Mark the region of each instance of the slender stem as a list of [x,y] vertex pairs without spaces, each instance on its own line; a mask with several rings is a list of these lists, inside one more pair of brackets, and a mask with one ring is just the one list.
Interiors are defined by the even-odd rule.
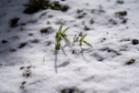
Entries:
[[58,73],[57,65],[57,61],[58,51],[57,49],[55,52],[55,65],[54,63],[55,72]]

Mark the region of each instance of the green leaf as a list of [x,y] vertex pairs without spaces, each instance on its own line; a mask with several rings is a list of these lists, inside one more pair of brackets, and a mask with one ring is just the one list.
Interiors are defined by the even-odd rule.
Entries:
[[65,28],[62,32],[64,35],[65,33],[68,29],[69,28]]
[[92,45],[86,41],[83,41],[85,44],[91,47],[92,47]]
[[61,32],[63,27],[64,26],[60,25],[58,32]]
[[82,37],[81,35],[79,42],[80,46],[82,46],[84,41],[86,40],[84,40],[86,36],[87,35],[83,35]]

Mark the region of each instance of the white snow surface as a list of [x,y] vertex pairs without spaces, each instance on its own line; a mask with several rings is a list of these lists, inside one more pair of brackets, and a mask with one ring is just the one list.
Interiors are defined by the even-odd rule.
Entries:
[[[70,0],[60,1],[61,3],[66,4],[70,6],[70,8],[67,12],[63,12],[54,10],[43,10],[31,15],[25,14],[23,13],[24,5],[28,0],[0,0],[0,93],[61,93],[60,90],[66,88],[76,87],[77,88],[85,93],[139,93],[139,44],[132,45],[132,39],[139,39],[139,0],[124,0],[124,4],[117,4],[117,0]],[[60,25],[60,23],[64,24],[64,28],[68,27],[69,28],[67,32],[69,39],[71,42],[74,36],[81,32],[87,35],[86,40],[94,46],[91,48],[85,45],[83,46],[84,52],[80,54],[80,48],[77,43],[75,46],[65,47],[64,50],[66,54],[65,56],[62,51],[59,51],[57,64],[58,66],[58,73],[55,73],[54,63],[55,57],[54,53],[55,39],[55,35]],[[9,28],[9,20],[15,17],[20,17],[18,24],[26,23],[26,25],[20,25],[14,28]],[[119,18],[115,17],[114,13],[120,11],[127,11],[127,15],[123,18],[127,19],[127,23],[121,23],[121,20]],[[39,30],[46,27],[50,27],[54,30],[48,34],[41,34]],[[78,15],[77,10],[82,10],[86,15],[82,18],[77,18]],[[30,70],[31,75],[28,77],[23,76],[28,66]],[[25,47],[19,48],[20,43],[25,42],[28,44]],[[132,64],[126,64],[130,59],[136,61]],[[108,20],[116,20],[117,24],[113,24]],[[40,41],[37,43],[33,43],[31,42],[36,39]],[[90,19],[94,19],[94,23],[90,24]],[[89,27],[89,30],[85,30],[84,27],[85,26]],[[7,40],[8,42],[3,44],[2,41]],[[72,54],[72,50],[75,50],[76,54]],[[23,87],[22,84],[23,82],[26,82]],[[92,13],[93,9],[96,11]],[[49,17],[51,15],[54,17]],[[105,11],[98,11],[103,10]]]

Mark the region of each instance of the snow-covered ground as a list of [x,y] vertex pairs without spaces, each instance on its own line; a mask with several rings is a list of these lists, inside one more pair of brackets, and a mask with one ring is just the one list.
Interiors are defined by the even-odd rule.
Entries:
[[[63,4],[67,4],[70,8],[67,12],[63,12],[49,9],[47,10],[40,11],[31,15],[25,14],[23,12],[25,7],[24,6],[27,2],[27,0],[0,0],[0,93],[139,93],[139,26],[139,0],[126,0],[122,3],[118,3],[124,0],[64,0],[58,1]],[[87,35],[86,39],[92,46],[91,48],[83,44],[83,53],[80,52],[81,49],[78,44],[72,45],[63,48],[66,54],[65,56],[61,50],[59,50],[57,65],[58,69],[58,73],[55,73],[54,63],[55,57],[54,53],[55,41],[55,35],[61,23],[64,27],[64,28],[68,27],[69,28],[67,32],[68,38],[72,42],[73,38],[81,32]],[[11,28],[9,25],[10,20],[14,18],[18,18],[18,26]],[[41,33],[40,30],[47,27],[49,28],[47,33]],[[122,11],[127,13],[121,16],[117,14]]]

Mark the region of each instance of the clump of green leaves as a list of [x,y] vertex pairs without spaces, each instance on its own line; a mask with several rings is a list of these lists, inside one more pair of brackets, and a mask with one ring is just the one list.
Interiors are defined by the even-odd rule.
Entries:
[[63,28],[62,24],[59,28],[58,32],[56,34],[55,38],[56,42],[55,46],[55,50],[57,50],[57,51],[61,49],[61,42],[63,39],[66,43],[66,41],[69,42],[69,41],[67,38],[66,30],[67,32],[68,28],[63,29]]

